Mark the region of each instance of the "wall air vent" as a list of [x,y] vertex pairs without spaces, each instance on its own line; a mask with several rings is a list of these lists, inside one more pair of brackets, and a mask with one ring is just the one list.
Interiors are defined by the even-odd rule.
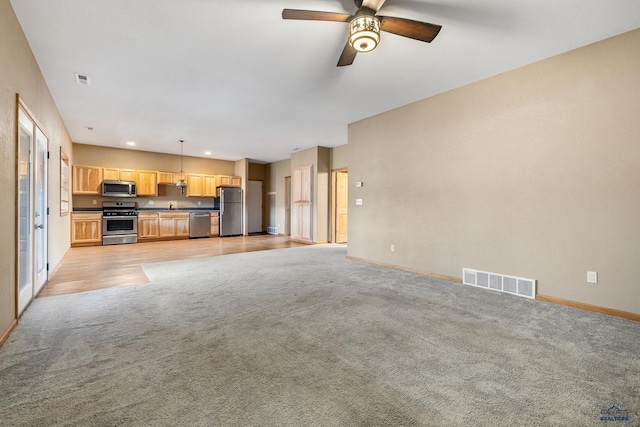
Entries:
[[76,82],[80,84],[87,85],[91,84],[90,83],[89,77],[86,75],[75,73]]
[[276,227],[267,227],[267,233],[273,235],[277,235],[278,233],[278,228]]
[[511,294],[528,298],[535,299],[536,291],[536,280],[504,275],[471,269],[463,268],[463,283],[468,285]]

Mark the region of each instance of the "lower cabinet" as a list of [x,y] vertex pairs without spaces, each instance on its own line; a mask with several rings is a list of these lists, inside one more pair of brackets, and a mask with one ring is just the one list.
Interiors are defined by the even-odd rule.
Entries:
[[71,246],[85,246],[102,245],[102,213],[71,213]]
[[218,237],[219,235],[219,212],[211,212],[210,215],[210,237]]
[[158,213],[155,212],[151,213],[144,212],[142,213],[138,213],[138,241],[150,240],[159,238],[159,224]]
[[183,212],[173,213],[165,212],[161,212],[158,214],[159,218],[159,238],[189,238],[189,212]]

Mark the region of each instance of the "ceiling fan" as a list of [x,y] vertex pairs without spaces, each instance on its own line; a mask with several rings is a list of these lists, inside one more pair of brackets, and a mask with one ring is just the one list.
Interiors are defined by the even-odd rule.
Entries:
[[380,31],[383,31],[429,43],[436,37],[442,26],[403,18],[377,15],[377,12],[384,1],[362,0],[354,0],[355,5],[358,9],[354,15],[330,12],[289,9],[284,9],[282,13],[282,19],[326,21],[345,22],[349,24],[349,37],[336,66],[347,66],[352,64],[358,52],[368,52],[376,48],[380,40]]

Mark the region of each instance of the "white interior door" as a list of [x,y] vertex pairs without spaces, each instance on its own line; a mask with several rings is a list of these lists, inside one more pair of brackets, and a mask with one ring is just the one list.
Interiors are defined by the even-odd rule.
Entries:
[[25,112],[20,107],[19,112],[18,153],[18,271],[18,315],[24,310],[33,297],[33,250],[32,239],[34,226],[32,220],[33,216],[32,199],[32,170],[31,153],[34,137],[34,124]]
[[263,207],[262,198],[263,185],[262,181],[248,181],[247,201],[248,219],[248,233],[259,233],[263,231],[263,225],[262,221],[263,217]]
[[291,177],[285,177],[285,188],[284,192],[285,200],[285,219],[284,236],[289,237],[291,234]]
[[47,281],[48,277],[47,265],[48,259],[48,242],[47,238],[48,234],[48,209],[47,184],[48,152],[48,139],[37,126],[36,133],[34,160],[34,176],[35,180],[34,187],[34,236],[33,240],[34,266],[34,295],[36,295]]

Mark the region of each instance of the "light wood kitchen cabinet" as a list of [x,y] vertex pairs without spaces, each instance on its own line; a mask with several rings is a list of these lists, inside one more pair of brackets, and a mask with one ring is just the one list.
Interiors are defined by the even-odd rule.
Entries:
[[120,174],[120,169],[118,168],[105,168],[107,167],[103,168],[103,180],[119,180]]
[[218,237],[219,235],[219,212],[212,212],[214,211],[210,212],[210,237]]
[[238,187],[242,185],[242,177],[238,176],[216,175],[216,186],[238,186]]
[[133,169],[120,169],[119,176],[119,180],[124,181],[132,181],[137,183],[138,173],[138,171]]
[[142,241],[146,240],[157,239],[160,237],[159,230],[159,220],[157,212],[138,212],[138,240]]
[[157,171],[153,171],[139,170],[137,173],[137,178],[136,182],[137,186],[137,196],[157,196],[158,192],[157,175],[158,175]]
[[203,178],[203,197],[215,197],[216,195],[216,176],[214,175],[204,175]]
[[189,212],[158,212],[159,228],[159,237],[164,238],[189,238]]
[[102,217],[101,213],[71,213],[71,246],[83,246],[102,245]]
[[77,195],[98,195],[102,193],[100,187],[103,179],[102,174],[102,168],[99,167],[89,166],[74,165],[72,169],[72,194]]
[[187,197],[216,197],[216,185],[217,181],[215,175],[195,174],[188,174],[187,179]]
[[138,171],[133,169],[126,169],[107,167],[102,167],[102,180],[129,181],[133,181],[137,183]]
[[203,193],[203,175],[197,174],[187,174],[187,192],[186,197],[202,197]]
[[162,184],[175,185],[177,182],[179,178],[180,173],[158,171],[157,174],[157,182],[158,184]]

